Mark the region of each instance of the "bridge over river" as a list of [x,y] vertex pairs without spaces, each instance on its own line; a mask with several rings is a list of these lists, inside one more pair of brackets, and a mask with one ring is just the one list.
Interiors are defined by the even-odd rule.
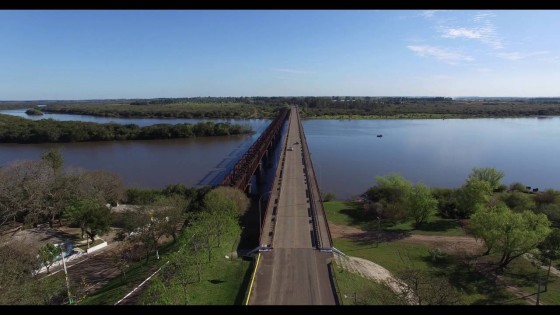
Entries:
[[[260,305],[333,305],[338,303],[329,267],[333,252],[332,241],[311,159],[299,113],[295,106],[279,116],[283,124],[284,120],[288,125],[286,135],[281,140],[281,152],[269,200],[261,222],[260,245],[255,252],[257,256],[256,269],[251,283],[247,304]],[[270,124],[273,126],[280,123],[275,120]],[[261,142],[265,148],[270,145],[266,142]],[[246,180],[240,188],[245,190]],[[229,186],[234,186],[231,180]],[[254,149],[255,152],[264,150]]]

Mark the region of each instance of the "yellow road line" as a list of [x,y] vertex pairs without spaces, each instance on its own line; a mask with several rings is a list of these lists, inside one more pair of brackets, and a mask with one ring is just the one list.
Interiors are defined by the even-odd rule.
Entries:
[[260,253],[258,253],[257,262],[253,273],[251,282],[245,305],[248,305],[251,294],[254,281],[257,269],[259,264],[260,258]]

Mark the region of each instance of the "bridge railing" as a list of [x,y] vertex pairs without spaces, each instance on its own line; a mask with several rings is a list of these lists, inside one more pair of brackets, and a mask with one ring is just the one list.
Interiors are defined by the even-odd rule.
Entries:
[[234,166],[231,171],[231,172],[226,175],[220,184],[222,186],[235,186],[242,190],[245,190],[262,157],[272,142],[278,135],[282,125],[286,118],[289,109],[281,109],[280,113],[253,144]]
[[[322,240],[321,235],[317,220],[317,211],[319,211],[323,217],[329,242],[329,247],[332,247],[332,239],[329,227],[325,213],[320,190],[314,170],[303,127],[303,124],[298,110],[297,113],[300,126],[300,135],[302,142],[302,149],[304,157],[305,167],[307,178],[307,182],[310,200],[310,205],[313,217],[314,228],[317,232],[316,233],[318,248],[321,248],[323,244],[321,244]],[[315,196],[315,192],[314,186],[319,196]],[[312,186],[311,180],[313,180],[313,184]]]
[[[271,221],[271,226],[270,231],[266,232],[272,232],[272,235],[267,234],[263,234],[265,226],[273,212],[269,208],[272,200],[274,200],[276,196],[279,196],[282,189],[282,185],[278,181],[280,174],[283,170],[284,165],[286,156],[287,141],[289,134],[290,128],[288,127],[285,135],[282,140],[280,147],[281,152],[279,158],[276,168],[274,180],[268,200],[266,203],[265,210],[264,219],[261,223],[260,230],[260,237],[259,244],[264,244],[264,239],[268,238],[269,244],[272,245],[273,243],[275,233],[274,232],[276,221],[277,220]],[[288,115],[286,119],[290,122],[291,116],[290,112],[288,110]]]

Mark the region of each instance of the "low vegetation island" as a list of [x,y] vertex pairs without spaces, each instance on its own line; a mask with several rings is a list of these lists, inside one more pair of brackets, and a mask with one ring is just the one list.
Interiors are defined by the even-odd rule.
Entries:
[[43,112],[66,114],[82,114],[106,117],[169,118],[273,118],[279,108],[290,105],[298,105],[302,111],[303,118],[348,119],[433,119],[452,118],[517,117],[560,116],[560,98],[546,98],[466,97],[460,98],[438,97],[377,97],[333,96],[331,97],[211,97],[103,100],[71,101],[1,102],[0,108],[27,108],[39,103],[46,106],[42,108]]
[[0,143],[42,143],[73,142],[98,141],[131,140],[166,139],[234,135],[252,133],[251,128],[245,125],[224,123],[216,123],[211,121],[192,124],[185,123],[181,124],[159,124],[141,127],[134,124],[102,124],[90,122],[68,121],[57,121],[50,119],[46,119],[34,121],[19,117],[0,114]]

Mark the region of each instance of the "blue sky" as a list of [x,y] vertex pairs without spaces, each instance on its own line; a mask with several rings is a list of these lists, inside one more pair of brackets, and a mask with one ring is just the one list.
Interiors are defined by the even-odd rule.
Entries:
[[120,11],[72,10],[50,11],[6,11],[0,11],[0,100],[136,98],[215,96],[347,96],[560,96],[560,11],[514,10],[479,11],[363,10],[356,11],[326,10],[263,11],[255,10],[210,11],[188,10]]

